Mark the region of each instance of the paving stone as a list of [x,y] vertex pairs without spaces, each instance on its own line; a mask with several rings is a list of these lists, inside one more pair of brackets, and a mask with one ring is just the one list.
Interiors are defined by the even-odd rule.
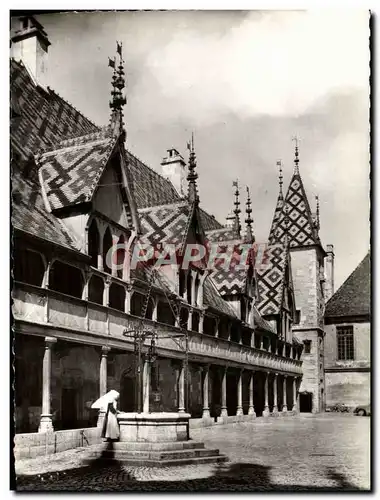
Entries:
[[81,462],[86,453],[85,449],[67,451],[48,457],[42,457],[32,460],[16,460],[16,471],[18,475],[17,490],[22,491],[274,491],[333,491],[370,489],[370,419],[365,417],[350,417],[324,414],[308,417],[302,416],[267,420],[259,418],[254,421],[196,429],[191,432],[192,439],[205,442],[206,448],[217,448],[229,457],[229,461],[222,464],[209,464],[153,468],[124,466],[120,463],[108,464],[93,463],[87,467],[82,467]]

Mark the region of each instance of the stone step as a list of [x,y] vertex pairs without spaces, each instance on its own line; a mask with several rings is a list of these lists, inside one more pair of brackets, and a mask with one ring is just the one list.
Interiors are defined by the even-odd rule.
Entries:
[[[168,460],[150,459],[144,459],[132,458],[124,459],[123,462],[126,465],[134,466],[151,467],[166,467],[173,466],[196,465],[204,464],[219,463],[228,461],[228,457],[222,454],[217,454],[219,455],[197,457],[183,458],[177,458]],[[91,464],[91,460],[86,460],[84,463]],[[112,462],[112,459],[105,459],[103,460]]]
[[95,459],[97,458],[112,459],[120,461],[123,461],[131,459],[144,460],[159,460],[168,461],[176,459],[189,459],[199,457],[207,457],[219,455],[219,449],[206,449],[202,448],[200,449],[193,449],[161,451],[157,451],[149,450],[151,451],[129,450],[114,450],[92,451],[88,454],[89,458]]
[[[190,440],[191,441],[175,442],[112,442],[112,449],[116,451],[152,451],[167,451],[174,450],[199,449],[204,449],[204,443]],[[109,443],[105,442],[104,443],[98,444],[91,447],[91,450],[97,451],[99,450],[101,451],[106,450]]]

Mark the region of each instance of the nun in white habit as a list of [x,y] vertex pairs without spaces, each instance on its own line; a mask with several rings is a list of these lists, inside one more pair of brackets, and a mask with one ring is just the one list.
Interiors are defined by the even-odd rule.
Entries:
[[102,437],[110,441],[119,439],[120,434],[119,425],[117,419],[117,402],[119,398],[119,394],[116,390],[111,390],[92,404],[92,408],[100,409],[106,412],[105,414],[102,431]]

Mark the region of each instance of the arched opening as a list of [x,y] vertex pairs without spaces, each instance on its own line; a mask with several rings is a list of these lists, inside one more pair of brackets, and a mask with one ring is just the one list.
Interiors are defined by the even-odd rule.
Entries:
[[132,315],[141,317],[143,304],[145,298],[141,293],[135,292],[132,295],[131,299],[130,312]]
[[118,310],[124,312],[125,308],[125,291],[124,287],[115,283],[112,283],[109,290],[109,305],[110,307]]
[[[118,242],[118,245],[116,257],[117,271],[117,275],[121,280],[123,277],[123,270],[125,258],[125,239],[123,235],[121,235]],[[120,247],[122,246],[123,248]]]
[[113,243],[110,229],[107,226],[107,228],[104,235],[103,244],[103,263],[104,271],[110,274],[111,274],[112,270],[112,260],[111,251],[109,255],[108,254],[108,253],[111,248]]
[[78,298],[82,298],[84,283],[83,275],[80,269],[60,261],[55,261],[50,269],[49,282],[49,288],[58,292]]
[[180,324],[181,328],[186,329],[187,329],[189,313],[188,309],[184,308],[183,307],[180,311]]
[[25,248],[16,246],[13,254],[14,264],[13,271],[15,280],[18,281],[36,286],[42,286],[45,271],[45,267],[42,256],[38,253]]
[[120,411],[127,412],[134,412],[136,408],[135,402],[136,400],[136,386],[134,374],[130,369],[123,372],[121,376],[120,383]]
[[172,310],[170,306],[167,302],[160,301],[158,304],[157,314],[157,318],[158,322],[159,322],[175,326],[175,318]]
[[187,275],[186,285],[187,289],[187,302],[190,304],[192,304],[192,279],[191,272],[188,272]]
[[195,296],[194,297],[194,301],[195,305],[199,305],[199,295],[200,279],[198,274],[197,273],[195,280],[195,288],[194,292]]
[[95,219],[93,219],[88,230],[88,253],[91,258],[90,265],[98,269],[98,261],[99,247],[100,239],[98,227]]
[[247,306],[246,299],[245,297],[241,297],[240,305],[241,307],[241,319],[243,322],[247,322]]
[[93,275],[90,280],[88,287],[88,301],[102,305],[103,303],[104,282],[102,278],[98,276],[94,275]]
[[204,319],[203,332],[208,335],[213,336],[215,336],[216,330],[216,319],[207,315],[205,315]]
[[199,314],[197,311],[193,311],[192,316],[192,330],[198,332],[199,332],[199,320],[200,322]]
[[180,269],[179,274],[179,293],[180,297],[184,298],[185,294],[186,286],[186,272],[182,269]]
[[299,394],[300,408],[300,412],[305,412],[309,413],[312,412],[312,393],[308,392],[304,392]]
[[229,333],[228,328],[228,320],[225,318],[221,318],[219,324],[219,338],[227,340],[228,338]]
[[144,316],[148,319],[153,319],[154,301],[152,297],[150,297],[147,305],[146,316]]
[[241,336],[239,325],[237,322],[232,322],[231,329],[231,335],[230,340],[233,342],[239,343],[240,339],[240,334]]

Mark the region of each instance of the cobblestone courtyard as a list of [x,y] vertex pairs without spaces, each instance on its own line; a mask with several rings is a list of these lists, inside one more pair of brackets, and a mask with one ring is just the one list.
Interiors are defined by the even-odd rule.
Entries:
[[230,458],[225,464],[158,468],[128,467],[118,463],[112,466],[91,465],[85,468],[81,463],[87,451],[74,450],[39,459],[18,461],[16,467],[18,490],[93,491],[125,491],[129,490],[148,491],[249,491],[272,490],[282,491],[303,490],[343,490],[370,489],[370,418],[347,415],[325,414],[323,415],[264,419],[259,417],[255,422],[192,430],[191,435],[192,439],[205,442],[207,448],[218,448]]

